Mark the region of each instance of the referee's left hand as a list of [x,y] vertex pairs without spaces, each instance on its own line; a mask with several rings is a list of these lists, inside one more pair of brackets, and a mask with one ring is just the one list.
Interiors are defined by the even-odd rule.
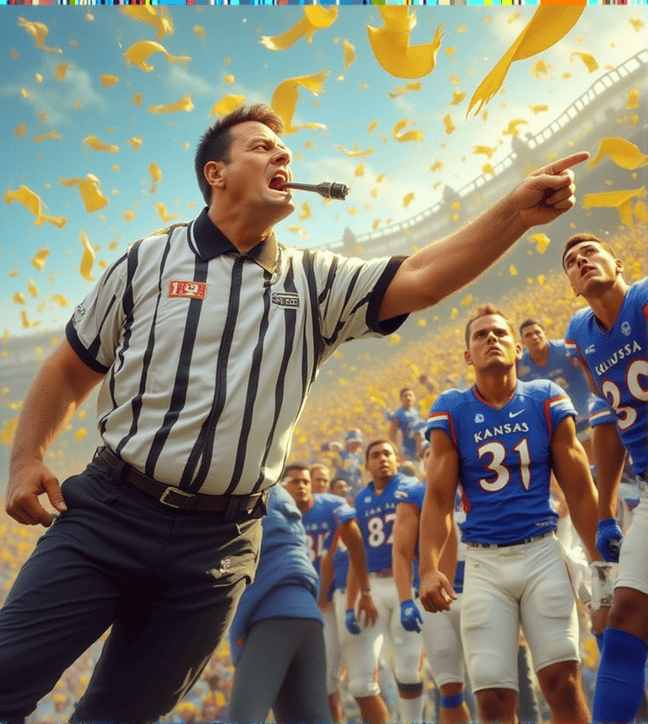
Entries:
[[35,460],[28,462],[13,462],[6,497],[6,504],[5,509],[8,515],[20,523],[27,525],[42,525],[49,528],[55,516],[48,512],[40,503],[39,496],[45,493],[55,509],[60,512],[67,510],[57,477],[50,468],[40,461]]

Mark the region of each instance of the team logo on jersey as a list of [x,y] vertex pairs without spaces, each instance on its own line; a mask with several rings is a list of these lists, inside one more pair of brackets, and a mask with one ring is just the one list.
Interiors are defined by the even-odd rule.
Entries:
[[622,332],[625,336],[629,336],[631,333],[631,326],[628,321],[624,321],[621,326],[621,330]]
[[514,413],[513,412],[509,412],[509,416],[510,418],[514,418],[521,414],[523,411],[524,413],[524,408]]
[[168,295],[169,297],[192,298],[201,300],[205,299],[207,284],[202,282],[188,281],[174,280],[170,282]]
[[477,413],[475,416],[474,422],[477,423],[483,423],[484,421],[484,415],[480,413]]
[[595,346],[596,345],[592,344],[585,349],[585,354],[591,354],[595,353]]
[[271,296],[271,304],[284,308],[299,308],[299,296],[297,293],[281,292],[273,292]]

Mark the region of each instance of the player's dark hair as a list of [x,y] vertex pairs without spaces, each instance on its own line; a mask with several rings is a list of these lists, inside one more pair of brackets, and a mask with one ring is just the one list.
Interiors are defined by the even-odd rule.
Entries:
[[297,471],[306,470],[310,472],[310,469],[308,465],[299,463],[294,463],[287,466],[284,471],[284,476],[293,470]]
[[473,322],[484,316],[495,315],[502,317],[507,324],[514,338],[515,338],[515,326],[511,317],[500,309],[489,303],[485,303],[477,307],[473,312],[471,317],[467,323],[465,329],[465,338],[466,348],[469,349],[470,331]]
[[524,328],[529,326],[536,325],[540,327],[541,329],[545,330],[544,325],[537,319],[533,318],[529,318],[523,321],[519,327],[519,332],[522,337]]
[[268,106],[264,104],[256,104],[251,106],[242,106],[236,109],[216,122],[206,130],[196,148],[194,163],[198,184],[205,201],[209,206],[211,199],[211,188],[205,177],[204,168],[209,161],[222,161],[229,164],[232,139],[230,131],[232,126],[249,121],[256,121],[264,124],[278,135],[282,134],[285,127],[280,116]]
[[412,391],[413,393],[413,389],[410,387],[405,387],[401,389],[399,393],[399,397],[401,397],[405,391]]
[[366,454],[366,460],[368,463],[370,453],[372,448],[378,445],[383,444],[387,444],[391,446],[393,450],[395,455],[398,456],[398,451],[396,447],[392,441],[387,439],[377,439],[370,442],[366,449],[365,456]]
[[618,258],[611,246],[593,234],[584,232],[572,236],[565,241],[562,257],[562,264],[565,271],[565,258],[570,249],[579,244],[587,241],[594,242],[598,244],[616,259]]

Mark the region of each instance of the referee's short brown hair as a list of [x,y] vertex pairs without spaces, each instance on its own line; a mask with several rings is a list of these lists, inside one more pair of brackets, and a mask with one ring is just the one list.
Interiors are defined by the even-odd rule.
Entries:
[[205,131],[196,149],[194,161],[197,180],[205,202],[209,205],[211,200],[211,188],[204,175],[204,167],[210,161],[221,161],[228,163],[230,159],[230,151],[232,139],[230,132],[230,127],[244,122],[255,121],[265,124],[279,136],[284,131],[284,123],[280,116],[268,106],[264,104],[257,104],[250,106],[241,106],[217,121]]

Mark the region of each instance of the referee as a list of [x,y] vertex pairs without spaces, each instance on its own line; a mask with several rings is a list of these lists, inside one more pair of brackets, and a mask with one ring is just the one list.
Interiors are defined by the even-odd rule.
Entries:
[[[476,277],[533,225],[551,221],[575,205],[572,166],[588,158],[586,153],[573,154],[532,174],[508,197],[465,228],[409,257],[365,261],[283,246],[275,238],[273,226],[295,210],[292,194],[281,186],[292,179],[290,152],[280,138],[282,122],[267,106],[240,108],[208,128],[198,146],[195,159],[198,182],[207,206],[195,220],[138,241],[108,269],[68,322],[65,339],[41,368],[24,402],[13,448],[5,510],[19,523],[49,527],[16,579],[0,613],[0,721],[22,721],[53,686],[65,668],[112,625],[87,689],[78,703],[71,721],[156,721],[169,711],[194,683],[228,627],[241,594],[255,573],[267,490],[279,480],[287,457],[292,432],[320,366],[339,345],[350,339],[393,333],[408,313],[432,305]],[[85,471],[61,484],[42,460],[54,437],[94,386],[101,382],[97,421],[103,444]],[[45,493],[58,514],[55,522],[38,500]]]

